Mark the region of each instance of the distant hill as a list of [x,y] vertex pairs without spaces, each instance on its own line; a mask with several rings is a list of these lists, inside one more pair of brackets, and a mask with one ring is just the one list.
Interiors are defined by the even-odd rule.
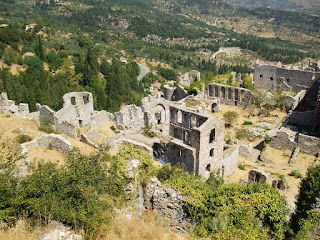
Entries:
[[256,7],[269,7],[277,9],[289,9],[296,10],[294,9],[301,10],[307,10],[311,11],[318,12],[320,11],[320,0],[220,0],[223,2],[231,4],[238,5]]

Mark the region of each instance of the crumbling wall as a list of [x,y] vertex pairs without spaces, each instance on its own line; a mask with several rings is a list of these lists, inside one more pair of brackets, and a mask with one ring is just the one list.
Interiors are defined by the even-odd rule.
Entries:
[[225,152],[223,158],[223,160],[221,166],[221,172],[220,170],[222,177],[223,177],[227,176],[238,170],[238,162],[239,148],[236,147],[236,148]]
[[170,226],[176,230],[181,233],[187,233],[189,228],[193,224],[190,216],[187,211],[185,206],[186,200],[184,196],[182,196],[179,190],[175,190],[171,188],[167,187],[163,187],[158,179],[152,178],[147,186],[145,193],[145,207],[155,210],[170,222]]
[[109,121],[114,121],[114,116],[113,114],[108,112],[104,110],[100,111],[94,111],[91,113],[90,128],[91,129],[98,129],[102,127],[103,125]]
[[77,127],[75,126],[71,123],[67,121],[63,121],[61,122],[57,122],[55,125],[57,131],[67,134],[69,136],[74,137],[72,138],[76,138],[78,137],[77,132]]
[[215,83],[211,83],[205,87],[205,96],[208,98],[218,98],[220,99],[220,103],[229,105],[238,106],[244,106],[250,103],[251,101],[251,95],[252,95],[251,91],[247,90],[247,89],[225,85]]
[[317,67],[310,66],[305,68],[300,68],[292,65],[284,66],[279,61],[277,64],[273,63],[265,63],[261,61],[257,60],[255,65],[254,86],[259,89],[263,89],[276,90],[280,89],[286,91],[293,91],[297,92],[309,88],[313,83],[320,75]]
[[0,113],[8,113],[16,115],[19,117],[28,119],[29,117],[30,112],[29,111],[29,105],[25,103],[21,103],[17,106],[13,100],[8,100],[7,93],[1,93],[0,96]]
[[63,103],[63,108],[59,110],[56,114],[56,118],[57,117],[59,122],[66,121],[67,121],[75,125],[75,126],[82,127],[90,123],[91,119],[91,112],[93,112],[93,98],[92,93],[88,92],[72,92],[65,94],[63,97],[64,105]]
[[22,150],[22,154],[24,158],[25,163],[29,163],[27,158],[28,150],[32,148],[40,146],[45,147],[51,148],[63,154],[67,155],[72,148],[71,144],[64,136],[56,134],[48,134],[36,138],[29,142],[24,143],[20,145]]
[[306,94],[307,91],[306,90],[302,90],[293,97],[288,94],[287,93],[284,99],[285,105],[289,110],[293,110],[298,106],[299,102],[303,99]]
[[270,176],[269,174],[261,170],[257,169],[253,169],[249,171],[248,178],[248,182],[251,183],[263,183],[267,182],[268,179],[269,181]]
[[141,129],[144,125],[144,115],[141,108],[134,105],[127,105],[123,107],[122,107],[120,111],[114,114],[116,124],[118,129],[123,130],[130,130],[134,132],[141,131]]
[[315,111],[306,111],[302,112],[292,112],[292,113],[289,117],[288,124],[291,125],[306,126],[313,127],[315,123],[314,121],[315,119]]
[[193,70],[180,77],[178,77],[178,83],[179,83],[186,86],[190,86],[193,82],[198,81],[200,81],[200,72],[195,70]]
[[291,131],[287,129],[286,130],[282,128],[272,140],[270,143],[270,147],[277,149],[285,149],[293,151],[298,147],[304,152],[314,155],[317,155],[320,151],[320,138],[314,137]]

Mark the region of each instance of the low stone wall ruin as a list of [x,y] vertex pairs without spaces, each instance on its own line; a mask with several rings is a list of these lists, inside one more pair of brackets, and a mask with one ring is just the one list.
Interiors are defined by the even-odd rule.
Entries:
[[161,215],[165,218],[170,221],[170,226],[181,233],[187,233],[189,228],[192,224],[191,218],[188,214],[185,208],[186,199],[180,194],[179,190],[175,190],[171,188],[167,187],[163,187],[158,179],[152,178],[150,182],[147,186],[145,194],[145,207],[155,210]]
[[40,147],[45,147],[49,148],[49,147],[63,154],[67,155],[72,148],[71,144],[64,136],[56,134],[48,134],[36,138],[29,142],[24,143],[20,145],[22,150],[21,151],[22,154],[24,158],[24,161],[27,165],[29,162],[27,157],[28,151],[28,150],[32,148],[42,146]]
[[314,137],[315,136],[310,136],[295,132],[288,129],[282,128],[272,140],[270,143],[270,147],[277,149],[284,149],[293,151],[298,147],[304,152],[314,155],[317,155],[320,151],[320,138]]

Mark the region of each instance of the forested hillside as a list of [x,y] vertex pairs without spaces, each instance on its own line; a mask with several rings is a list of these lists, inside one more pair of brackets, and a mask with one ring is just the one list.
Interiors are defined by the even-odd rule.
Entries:
[[[247,57],[221,64],[210,58],[210,53],[218,51],[220,47],[239,47],[257,55],[259,58],[286,63],[296,63],[308,57],[315,58],[319,57],[319,39],[320,18],[314,15],[263,8],[244,8],[210,0],[192,1],[185,0],[155,1],[147,0],[95,1],[91,0],[45,1],[7,0],[0,3],[0,24],[8,26],[0,28],[0,56],[2,60],[0,90],[8,92],[9,98],[19,102],[27,102],[34,111],[36,101],[58,110],[62,104],[61,96],[68,91],[88,90],[95,94],[95,108],[117,111],[122,103],[138,103],[145,94],[142,83],[158,81],[163,82],[192,69],[199,69],[204,76],[211,76],[209,80],[213,80],[213,76],[236,70],[243,73],[249,73],[251,62]],[[139,69],[135,62],[139,60],[145,60],[149,68],[157,77],[149,75],[140,84],[136,79],[139,73]],[[31,23],[37,24],[34,29],[26,31],[24,26]],[[166,76],[161,69],[172,69],[171,77]],[[129,59],[129,64],[119,63],[120,56]],[[34,57],[22,57],[27,52],[35,53]],[[202,52],[207,53],[208,57],[198,54]]]

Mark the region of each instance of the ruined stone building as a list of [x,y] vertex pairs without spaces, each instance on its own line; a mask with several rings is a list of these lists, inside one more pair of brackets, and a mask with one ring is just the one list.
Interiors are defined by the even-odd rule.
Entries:
[[186,86],[190,86],[193,82],[198,81],[200,81],[200,72],[195,70],[193,70],[189,72],[180,77],[178,77],[177,81],[178,83]]
[[7,93],[1,93],[0,96],[0,113],[8,113],[16,115],[23,118],[32,118],[32,116],[30,116],[29,108],[28,104],[24,103],[21,103],[17,106],[13,100],[8,100]]
[[317,63],[313,64],[309,62],[308,66],[302,68],[297,66],[288,65],[284,65],[280,62],[276,63],[268,62],[257,60],[255,65],[254,86],[259,89],[277,90],[279,89],[285,91],[292,91],[297,92],[301,90],[308,89],[312,85],[314,81],[320,77],[320,71]]
[[155,96],[143,99],[141,109],[132,105],[124,107],[119,113],[115,113],[115,118],[118,128],[127,130],[131,134],[145,126],[150,126],[162,136],[161,142],[153,142],[152,145],[156,157],[161,158],[163,161],[175,164],[179,163],[185,165],[187,171],[208,178],[212,171],[220,170],[221,176],[227,176],[237,169],[238,152],[236,151],[226,157],[224,155],[224,122],[212,117],[200,108],[190,108],[182,101],[177,102],[167,101],[159,94]]
[[220,103],[228,105],[239,106],[244,106],[248,105],[251,101],[251,95],[252,97],[251,91],[248,90],[243,88],[226,85],[219,84],[215,83],[211,83],[205,87],[205,91],[204,93],[207,99],[208,98],[218,98],[220,99]]

